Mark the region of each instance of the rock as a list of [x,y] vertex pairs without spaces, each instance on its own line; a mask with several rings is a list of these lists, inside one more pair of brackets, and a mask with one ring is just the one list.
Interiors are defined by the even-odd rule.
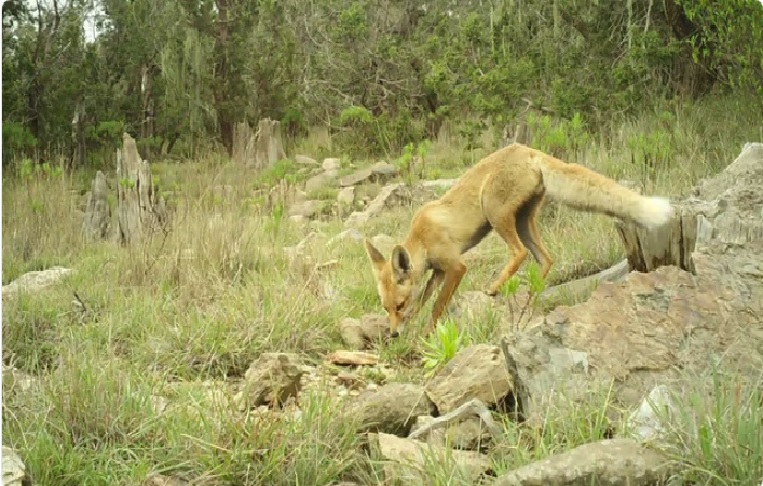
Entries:
[[369,366],[376,365],[379,360],[378,356],[373,354],[357,351],[340,350],[328,354],[327,359],[330,363],[337,365],[349,366]]
[[475,344],[467,347],[458,352],[436,375],[426,386],[426,393],[436,406],[440,414],[444,414],[453,410],[473,398],[480,400],[488,407],[499,405],[512,393],[512,382],[507,372],[505,360],[499,347],[485,344]]
[[350,206],[354,203],[355,193],[355,188],[351,186],[352,187],[345,187],[340,190],[337,195],[337,202],[343,205]]
[[337,171],[341,168],[341,162],[339,158],[324,158],[322,165],[323,170],[328,172]]
[[354,318],[346,317],[339,322],[339,328],[342,339],[345,344],[352,349],[363,349],[365,346],[365,341],[359,320]]
[[316,175],[307,180],[305,184],[305,192],[309,193],[320,190],[329,186],[333,184],[335,177],[329,173],[324,172]]
[[16,452],[9,447],[2,445],[2,484],[5,486],[31,486],[31,479],[27,474],[25,464]]
[[667,433],[665,423],[673,423],[673,419],[679,415],[669,389],[666,385],[659,385],[652,389],[652,390],[647,398],[643,400],[639,408],[633,411],[629,416],[627,420],[627,427],[631,437],[641,442],[645,442],[660,441],[665,439]]
[[386,208],[391,208],[412,202],[413,197],[411,191],[405,184],[398,183],[388,185],[383,188],[372,202],[371,201],[363,212],[353,212],[345,223],[346,227],[358,226],[367,223],[370,219],[379,215]]
[[383,162],[379,162],[369,167],[359,170],[340,179],[339,183],[341,187],[353,186],[365,182],[378,182],[383,183],[398,175],[398,171],[393,165]]
[[[674,267],[661,267],[650,273],[631,272],[621,283],[602,282],[586,302],[571,306],[560,306],[530,324],[531,329],[509,338],[508,354],[519,365],[515,387],[525,412],[550,398],[551,394],[569,394],[573,400],[584,390],[614,380],[613,397],[625,407],[636,407],[645,395],[658,384],[680,382],[686,375],[698,380],[705,376],[710,363],[722,360],[733,365],[743,376],[756,377],[763,365],[763,288],[763,240],[754,240],[740,246],[711,240],[692,254],[696,275]],[[550,386],[561,381],[566,385]]]
[[514,334],[508,337],[506,350],[514,367],[512,379],[515,397],[518,403],[518,408],[526,420],[536,424],[541,423],[549,406],[559,407],[561,403],[572,403],[585,400],[590,392],[591,379],[588,373],[588,358],[586,353],[562,347],[539,336],[524,332]]
[[308,156],[304,155],[296,155],[295,157],[295,161],[297,164],[311,166],[317,166],[318,162],[314,159]]
[[339,326],[341,336],[346,345],[353,349],[364,349],[370,342],[378,341],[384,337],[388,330],[388,324],[387,317],[379,314],[366,314],[361,319],[349,318],[345,318],[340,321]]
[[527,465],[497,479],[492,486],[568,486],[598,484],[617,486],[650,486],[663,483],[672,471],[669,465],[669,459],[664,455],[656,451],[642,447],[637,441],[629,439],[610,439],[583,445],[569,451]]
[[371,432],[381,432],[403,436],[407,436],[417,416],[430,415],[435,411],[434,405],[421,386],[411,384],[391,383],[380,387],[375,391],[364,391],[350,409],[350,416],[358,418],[358,433]]
[[65,276],[73,272],[73,270],[58,266],[54,266],[45,270],[33,271],[24,274],[13,281],[6,285],[2,286],[2,299],[14,298],[19,292],[35,293],[45,288],[58,282]]
[[295,217],[310,218],[319,214],[323,209],[324,204],[322,201],[312,200],[305,200],[307,201],[296,202],[289,210],[289,217]]
[[377,162],[371,166],[372,172],[372,180],[380,182],[384,182],[398,175],[399,171],[394,165],[384,162]]
[[[428,443],[444,447],[449,445],[455,449],[468,450],[477,450],[484,449],[488,444],[492,442],[492,437],[482,425],[481,420],[477,417],[470,417],[461,421],[449,425],[444,428],[436,429],[429,432],[422,436]],[[433,422],[435,418],[431,416],[419,416],[411,431],[413,432]]]
[[300,377],[305,373],[301,366],[301,360],[298,355],[290,353],[263,353],[257,360],[252,363],[246,373],[242,389],[235,399],[241,410],[254,408],[261,405],[280,406],[290,397],[296,397],[301,385]]
[[363,388],[365,384],[364,381],[357,376],[351,373],[345,372],[340,372],[336,377],[336,381],[339,385],[343,386],[348,389],[353,390],[357,390]]
[[447,475],[454,479],[461,477],[467,485],[475,482],[490,469],[491,463],[487,456],[472,451],[450,450],[443,447],[424,443],[416,440],[406,439],[383,433],[370,433],[368,437],[370,449],[374,455],[389,463],[384,465],[386,484],[398,484],[397,481],[409,482],[413,484],[431,484],[427,479],[427,468],[433,462],[440,464],[447,464],[455,470]]

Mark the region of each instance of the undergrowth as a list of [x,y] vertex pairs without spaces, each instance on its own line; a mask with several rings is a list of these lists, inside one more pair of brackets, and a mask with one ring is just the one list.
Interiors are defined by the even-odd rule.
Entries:
[[[3,441],[22,455],[36,484],[129,485],[141,483],[152,472],[224,484],[329,484],[342,479],[377,485],[383,478],[381,467],[366,455],[350,417],[338,421],[336,401],[325,393],[304,394],[300,400],[300,417],[241,414],[227,400],[226,383],[238,379],[252,361],[265,351],[299,352],[309,364],[342,347],[337,324],[341,318],[381,311],[363,247],[350,240],[308,245],[297,259],[288,258],[282,248],[295,245],[312,230],[330,237],[343,231],[338,217],[304,226],[288,220],[286,200],[262,192],[264,187],[305,179],[288,160],[256,179],[214,154],[193,164],[152,164],[174,201],[173,226],[168,235],[158,233],[130,250],[108,242],[86,243],[80,234],[87,178],[48,170],[3,175],[3,285],[26,272],[60,265],[77,270],[61,283],[33,296],[22,294],[3,303],[3,362],[37,379],[35,387],[23,390],[11,379],[3,379]],[[659,109],[600,133],[587,133],[582,121],[560,125],[554,120],[536,120],[539,144],[615,178],[629,178],[643,185],[645,193],[679,198],[700,178],[714,173],[733,160],[744,142],[761,138],[760,129],[721,105],[710,102],[665,113]],[[676,459],[689,466],[685,484],[753,484],[763,478],[759,458],[763,456],[759,383],[738,387],[732,375],[713,381],[711,390],[699,388],[681,402],[684,413],[675,434]],[[612,433],[604,412],[611,400],[609,391],[593,391],[587,405],[549,410],[541,425],[530,428],[505,421],[507,440],[489,455],[497,474]],[[596,272],[620,260],[624,254],[610,219],[555,207],[545,212],[540,231],[556,262],[545,285]],[[380,358],[398,371],[396,380],[422,381],[470,342],[493,342],[511,327],[486,310],[483,315],[445,321],[435,341],[423,345],[413,333],[379,347]],[[426,160],[423,168],[406,172],[407,179],[455,177],[488,149],[467,150],[457,137],[443,137],[422,148],[409,147],[399,163],[408,168],[415,155]],[[459,291],[482,289],[507,261],[505,246],[493,235],[474,251]],[[391,210],[363,230],[370,236],[382,232],[401,239],[415,206]],[[302,141],[297,153],[331,153],[331,140],[313,137]],[[466,484],[439,463],[431,468],[433,484]],[[337,259],[336,267],[318,270],[315,265]],[[170,405],[157,407],[163,396]],[[486,138],[483,147],[495,146]]]

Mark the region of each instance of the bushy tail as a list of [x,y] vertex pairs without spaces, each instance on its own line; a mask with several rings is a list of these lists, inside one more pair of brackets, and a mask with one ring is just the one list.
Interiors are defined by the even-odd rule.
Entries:
[[568,164],[550,157],[544,157],[541,163],[541,169],[547,194],[551,199],[579,210],[615,216],[635,223],[645,227],[658,227],[669,221],[673,212],[670,202],[665,198],[643,196],[598,173],[577,164]]

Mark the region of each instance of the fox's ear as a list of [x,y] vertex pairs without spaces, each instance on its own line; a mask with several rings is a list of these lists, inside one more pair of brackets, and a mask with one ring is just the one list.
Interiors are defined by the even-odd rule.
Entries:
[[386,261],[382,254],[371,243],[368,239],[364,239],[364,242],[367,254],[372,264],[375,271],[381,270]]
[[412,269],[410,256],[407,250],[401,245],[396,245],[393,249],[391,258],[392,266],[396,280],[400,282],[406,278],[409,277]]

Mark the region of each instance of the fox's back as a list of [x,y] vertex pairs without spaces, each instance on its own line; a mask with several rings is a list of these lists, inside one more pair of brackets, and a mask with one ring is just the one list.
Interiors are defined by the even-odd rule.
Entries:
[[537,170],[534,160],[537,155],[536,151],[522,144],[512,144],[497,151],[485,157],[475,164],[462,174],[456,183],[439,199],[444,203],[452,203],[463,204],[468,200],[475,200],[478,207],[481,188],[486,179],[491,176],[504,178],[507,184],[511,184],[512,180],[517,179],[519,174]]

